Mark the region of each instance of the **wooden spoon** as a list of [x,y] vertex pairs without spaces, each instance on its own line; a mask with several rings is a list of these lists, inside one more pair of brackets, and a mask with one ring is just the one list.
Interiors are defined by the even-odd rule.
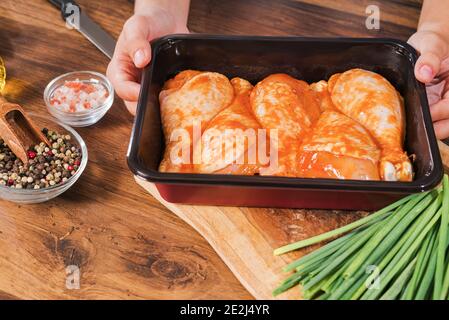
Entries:
[[41,131],[25,113],[21,106],[8,102],[0,93],[0,136],[12,151],[23,163],[27,163],[29,159],[27,152],[31,146],[44,142],[48,147],[50,144],[47,138]]

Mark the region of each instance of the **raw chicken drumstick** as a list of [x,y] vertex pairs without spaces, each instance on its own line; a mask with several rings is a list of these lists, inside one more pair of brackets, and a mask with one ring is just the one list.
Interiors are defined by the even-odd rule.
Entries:
[[166,146],[163,159],[159,167],[159,171],[166,172],[192,172],[193,155],[192,154],[192,146],[195,141],[201,138],[201,131],[198,138],[193,133],[193,124],[200,125],[202,130],[206,127],[209,121],[218,113],[232,102],[234,95],[234,90],[228,78],[218,73],[187,70],[180,73],[174,78],[166,82],[164,87],[159,96],[161,115],[164,134],[166,141]]
[[201,144],[196,145],[196,149],[201,148],[198,152],[201,152],[201,164],[194,164],[194,172],[199,173],[233,174],[248,175],[252,175],[258,172],[259,168],[257,153],[257,137],[260,126],[252,113],[249,103],[249,97],[253,87],[248,81],[240,78],[235,78],[230,81],[234,88],[235,99],[230,105],[219,113],[210,121],[203,134]]
[[[313,124],[317,121],[320,114],[320,109],[315,95],[306,82],[295,79],[285,74],[275,74],[267,77],[256,85],[251,94],[251,106],[255,116],[264,129],[270,130],[270,143],[276,139],[271,139],[273,135],[273,130],[277,130],[277,146],[273,149],[277,149],[278,162],[277,165],[270,164],[269,168],[260,170],[260,175],[297,176],[297,167],[299,146],[304,136],[309,133]],[[269,157],[273,159],[272,152]],[[270,150],[273,150],[270,145]]]
[[393,181],[411,181],[413,173],[411,163],[407,155],[402,148],[405,132],[405,124],[403,99],[393,86],[383,77],[376,73],[360,69],[352,69],[343,73],[334,75],[329,79],[328,87],[333,103],[339,111],[363,125],[375,139],[381,148],[381,156],[379,169],[382,180]]
[[325,111],[320,117],[313,130],[312,134],[304,138],[303,142],[300,149],[300,154],[298,163],[299,167],[298,173],[300,177],[315,178],[329,178],[346,179],[369,180],[379,180],[378,162],[380,157],[380,151],[373,139],[364,127],[357,122],[339,112],[331,111]]

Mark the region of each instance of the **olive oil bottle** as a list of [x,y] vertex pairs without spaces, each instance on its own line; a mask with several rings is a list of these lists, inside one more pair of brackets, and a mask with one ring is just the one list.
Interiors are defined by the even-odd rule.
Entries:
[[6,82],[6,71],[3,59],[2,59],[0,55],[0,94],[3,90]]

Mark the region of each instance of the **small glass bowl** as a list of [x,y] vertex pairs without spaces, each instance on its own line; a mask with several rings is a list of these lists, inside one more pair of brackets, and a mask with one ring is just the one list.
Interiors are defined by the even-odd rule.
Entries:
[[[64,74],[52,80],[45,89],[44,94],[44,100],[50,114],[64,123],[74,127],[83,127],[92,125],[99,121],[107,112],[112,106],[114,99],[114,90],[109,80],[102,74],[90,71],[78,71]],[[74,81],[77,80],[85,82],[98,83],[105,87],[109,95],[103,104],[99,107],[77,112],[66,112],[55,107],[50,104],[50,100],[55,90],[59,87],[65,84],[66,81]]]
[[65,182],[44,188],[40,189],[17,189],[0,185],[0,198],[5,200],[24,204],[39,203],[47,201],[58,196],[70,188],[79,178],[83,172],[88,162],[88,154],[86,144],[79,134],[72,128],[50,117],[43,117],[32,113],[27,114],[33,119],[38,128],[42,128],[46,127],[50,130],[63,134],[71,134],[72,142],[80,147],[82,156],[80,165],[76,173]]

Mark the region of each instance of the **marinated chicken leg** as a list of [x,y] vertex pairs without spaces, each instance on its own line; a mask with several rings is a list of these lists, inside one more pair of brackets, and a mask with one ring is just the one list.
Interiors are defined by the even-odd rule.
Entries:
[[325,111],[320,117],[311,134],[305,138],[301,146],[298,164],[298,175],[302,177],[313,178],[331,178],[346,179],[369,180],[379,180],[378,163],[380,156],[380,151],[375,142],[365,128],[357,122],[346,116],[338,112],[330,111]]
[[258,172],[259,166],[257,159],[257,139],[258,131],[261,127],[255,118],[250,108],[249,101],[249,97],[253,87],[248,81],[240,78],[235,78],[231,80],[234,89],[235,97],[231,105],[224,109],[213,118],[208,125],[202,136],[201,144],[196,145],[196,152],[201,152],[201,163],[194,165],[194,171],[198,173],[212,173],[231,174],[252,175]]
[[[193,161],[192,148],[193,143],[201,138],[201,133],[211,119],[219,112],[226,107],[232,102],[234,95],[234,90],[228,78],[218,73],[187,70],[180,73],[173,79],[168,81],[159,95],[161,116],[164,134],[166,141],[166,146],[163,159],[158,170],[165,172],[192,172],[192,165]],[[195,135],[194,131],[194,126],[199,128],[199,132]]]
[[[272,175],[293,176],[297,176],[297,166],[299,146],[304,136],[309,133],[313,124],[317,121],[320,114],[319,106],[314,93],[305,82],[297,80],[285,74],[275,74],[269,76],[257,84],[251,94],[251,106],[255,116],[264,129],[270,130],[270,139],[271,147],[270,160],[274,160],[273,153],[273,149],[277,156],[277,164],[270,163],[270,168],[260,170],[260,175]],[[277,129],[277,139],[273,139],[274,133]],[[272,141],[276,145],[274,148]]]
[[405,125],[403,99],[393,86],[384,78],[378,74],[368,71],[360,69],[353,69],[343,73],[334,75],[329,79],[328,88],[333,102],[339,111],[362,124],[375,139],[381,148],[380,171],[380,175],[383,180],[392,181],[412,181],[412,165],[407,155],[402,149],[405,131]]

